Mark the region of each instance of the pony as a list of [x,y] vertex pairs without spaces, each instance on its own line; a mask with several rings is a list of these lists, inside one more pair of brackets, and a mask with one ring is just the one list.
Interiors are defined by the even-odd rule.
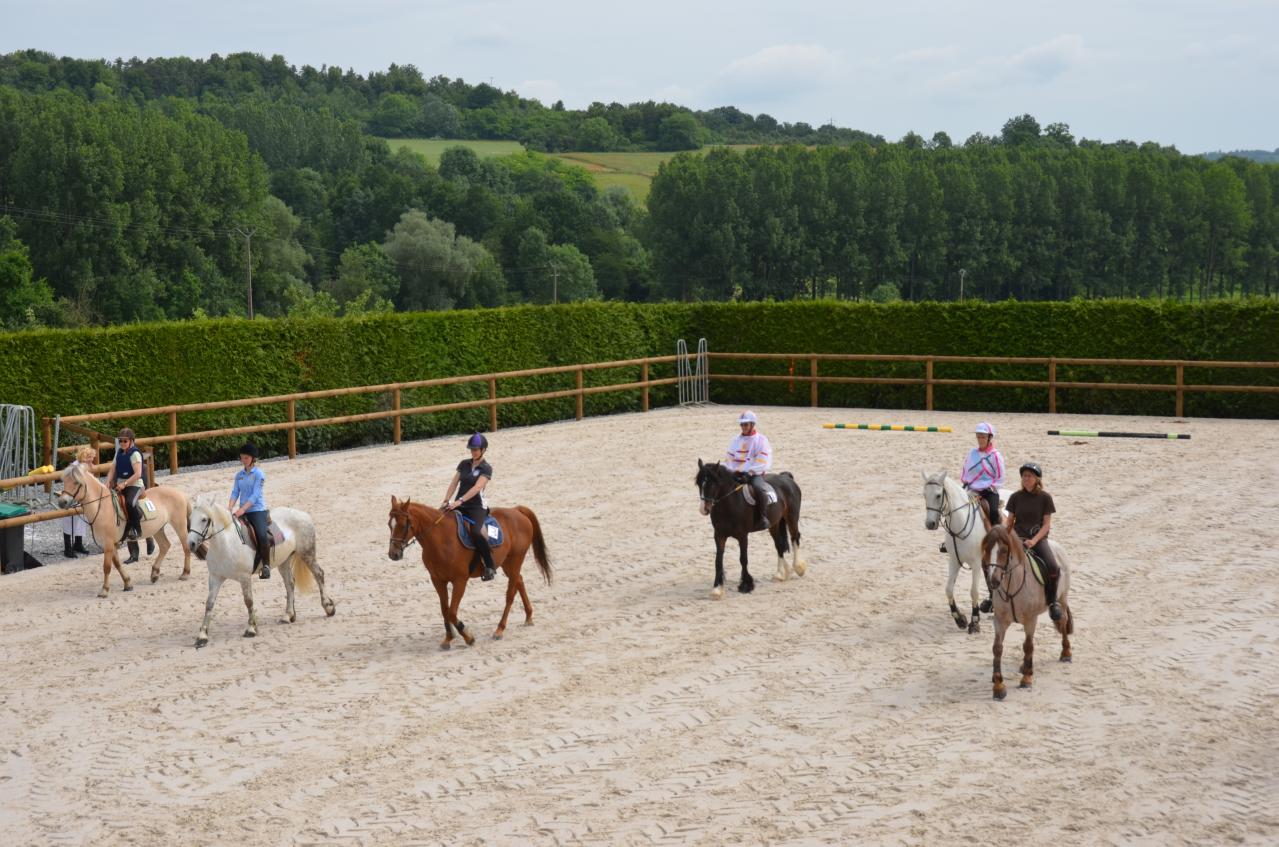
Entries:
[[[1022,541],[1003,526],[992,527],[981,545],[986,556],[997,547],[1001,553],[992,565],[993,610],[995,622],[995,636],[993,648],[993,697],[1001,701],[1007,696],[1001,670],[1002,649],[1006,631],[1013,622],[1022,623],[1025,632],[1024,657],[1020,670],[1022,677],[1019,687],[1030,688],[1033,682],[1034,633],[1039,616],[1048,609],[1044,588],[1030,572],[1029,555]],[[1060,569],[1057,600],[1062,609],[1062,618],[1054,623],[1062,639],[1061,662],[1072,662],[1072,655],[1069,637],[1074,632],[1073,617],[1068,601],[1070,570],[1060,544],[1048,539]]]
[[[969,634],[980,632],[978,567],[988,582],[989,577],[981,546],[986,530],[985,506],[982,502],[971,497],[956,480],[943,471],[931,475],[921,472],[924,481],[923,494],[926,507],[925,528],[931,531],[941,526],[946,529],[949,572],[946,587],[946,595],[952,617],[959,629],[966,629]],[[960,612],[955,602],[954,588],[962,564],[967,564],[971,571],[971,621]]]
[[[699,493],[701,515],[710,515],[716,546],[715,577],[710,597],[715,600],[722,599],[725,578],[723,564],[725,541],[730,537],[735,539],[739,548],[741,569],[738,592],[748,593],[754,590],[754,581],[748,570],[748,535],[755,530],[755,507],[747,503],[736,474],[718,462],[708,464],[699,459],[695,483]],[[806,572],[806,564],[799,556],[801,491],[790,472],[765,475],[765,480],[777,493],[777,502],[767,505],[768,530],[773,539],[778,557],[775,581],[787,581],[791,569],[801,578]],[[792,551],[792,560],[788,567],[784,554]]]
[[[103,582],[98,598],[108,597],[110,572],[113,566],[122,578],[125,592],[133,590],[132,582],[122,566],[117,549],[124,542],[125,516],[123,508],[116,508],[114,494],[85,466],[74,464],[63,473],[63,488],[57,503],[63,508],[79,506],[95,540],[103,549]],[[140,539],[156,538],[157,554],[152,564],[150,578],[153,584],[159,579],[161,563],[171,546],[167,535],[162,531],[165,526],[173,526],[180,543],[186,535],[191,507],[186,494],[176,488],[157,486],[146,490],[136,503],[142,514]],[[180,581],[190,577],[190,552],[183,546],[184,561]]]
[[[203,620],[195,642],[197,649],[209,643],[208,630],[215,602],[223,582],[229,579],[239,581],[248,614],[248,625],[242,637],[251,638],[257,636],[257,621],[252,589],[254,548],[242,540],[229,510],[214,502],[202,502],[192,510],[186,546],[209,565],[209,588]],[[323,569],[317,564],[315,527],[310,515],[297,509],[279,508],[271,511],[272,521],[284,531],[285,540],[272,546],[270,564],[278,569],[286,588],[286,611],[281,623],[295,622],[295,586],[306,593],[318,588],[322,607],[329,618],[336,614],[335,602],[327,595]]]
[[[421,546],[423,563],[438,594],[446,635],[438,647],[442,650],[450,649],[455,629],[469,647],[476,639],[458,618],[458,612],[477,553],[463,545],[458,536],[453,519],[445,520],[449,513],[392,496],[388,522],[390,541],[387,555],[390,560],[399,561],[408,547],[415,542]],[[525,506],[491,509],[491,515],[501,527],[505,542],[492,548],[494,564],[506,573],[508,578],[503,615],[492,637],[495,641],[503,638],[516,592],[520,596],[526,616],[525,625],[533,625],[533,613],[521,572],[525,556],[530,548],[547,585],[551,585],[552,571],[540,524],[534,512]]]

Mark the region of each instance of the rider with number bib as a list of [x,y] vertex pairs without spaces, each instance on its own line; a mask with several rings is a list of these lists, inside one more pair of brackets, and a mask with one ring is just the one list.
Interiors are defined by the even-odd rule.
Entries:
[[1057,599],[1059,568],[1048,541],[1052,515],[1056,512],[1052,496],[1042,486],[1042,468],[1035,462],[1027,462],[1020,467],[1022,487],[1010,496],[1007,505],[1008,514],[1004,524],[1022,541],[1026,548],[1032,550],[1044,565],[1044,587],[1051,620],[1058,621],[1061,617],[1062,611]]
[[771,467],[772,461],[770,441],[756,429],[757,419],[753,411],[742,411],[738,421],[741,432],[730,442],[724,464],[738,475],[739,482],[750,485],[755,499],[756,530],[768,528],[767,511],[767,501],[763,486],[763,477]]
[[[440,508],[443,512],[458,511],[471,521],[470,530],[472,539],[483,563],[482,581],[494,580],[496,573],[492,552],[484,529],[484,524],[489,512],[483,491],[492,477],[492,468],[484,458],[488,445],[487,438],[477,431],[468,440],[467,446],[472,456],[459,463]],[[455,490],[458,496],[456,500],[452,500]]]
[[117,438],[117,450],[112,466],[108,472],[106,483],[108,490],[123,492],[126,502],[126,525],[124,533],[130,555],[123,564],[137,563],[139,556],[138,538],[141,534],[142,513],[136,503],[145,490],[143,476],[143,460],[141,452],[137,447],[134,433],[130,427],[120,429]]

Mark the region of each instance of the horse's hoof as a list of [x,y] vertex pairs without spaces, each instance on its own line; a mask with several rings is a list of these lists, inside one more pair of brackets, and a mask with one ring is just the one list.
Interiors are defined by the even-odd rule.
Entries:
[[1019,688],[1027,689],[1032,687],[1033,679],[1032,677],[1023,677],[1019,684]]
[[475,637],[468,634],[464,636],[464,640],[467,646],[472,646],[475,641]]
[[179,581],[187,581],[190,577],[190,572],[183,572],[179,577]]
[[442,642],[439,646],[440,651],[447,651],[451,649],[451,642]]
[[195,646],[197,649],[205,647],[209,643],[209,639],[206,637],[198,637],[195,642]]
[[807,568],[806,563],[802,561],[799,561],[794,564],[793,569],[795,574],[800,577],[804,576]]
[[496,631],[491,638],[496,641],[502,640],[504,632],[500,631]]
[[967,631],[970,634],[976,634],[980,632],[979,622],[975,619],[968,624]]
[[739,593],[751,593],[755,587],[754,581],[740,583],[738,589]]
[[334,602],[330,601],[324,608],[327,617],[331,617],[335,615],[336,609]]
[[108,591],[104,589],[97,594],[97,598],[104,598],[108,597]]
[[255,638],[257,634],[254,630],[246,630],[243,634],[243,638]]
[[[723,596],[723,587],[718,587],[713,589],[710,593],[710,598],[713,600],[721,600]],[[106,596],[105,592],[99,596],[105,597]]]
[[130,584],[131,585],[126,585],[123,589],[123,591],[128,592],[134,591],[134,587]]
[[965,629],[968,625],[968,620],[964,615],[957,613],[953,615],[953,617],[958,629]]
[[1059,661],[1063,663],[1072,663],[1073,659],[1072,655],[1068,654],[1061,654]]
[[993,690],[993,698],[998,701],[1002,701],[1006,698],[1007,694],[1006,688],[1002,687],[1002,686]]
[[782,573],[774,574],[773,580],[776,582],[784,582],[788,580],[788,576]]
[[157,572],[153,572],[150,576],[150,580],[153,585],[158,581],[160,574]]

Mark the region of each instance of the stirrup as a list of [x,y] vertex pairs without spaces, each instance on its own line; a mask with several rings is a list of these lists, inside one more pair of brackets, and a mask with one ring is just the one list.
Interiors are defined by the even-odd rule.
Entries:
[[271,575],[270,571],[269,564],[263,562],[260,568],[259,578],[264,580],[269,579]]
[[496,575],[496,569],[485,565],[480,576],[482,581],[492,581]]

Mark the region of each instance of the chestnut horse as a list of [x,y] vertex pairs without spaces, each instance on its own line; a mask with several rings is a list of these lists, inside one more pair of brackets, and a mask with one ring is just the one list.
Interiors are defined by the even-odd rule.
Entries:
[[[993,649],[993,697],[998,701],[1007,697],[1001,667],[1003,644],[1006,630],[1015,622],[1022,624],[1025,632],[1020,688],[1030,688],[1033,682],[1034,633],[1039,616],[1048,610],[1044,589],[1031,572],[1028,554],[1022,541],[1003,526],[991,527],[982,543],[983,555],[989,557],[997,547],[1000,555],[992,561],[991,572],[995,634]],[[1062,618],[1054,623],[1062,639],[1061,662],[1072,662],[1072,655],[1069,635],[1073,633],[1073,616],[1068,601],[1070,571],[1061,547],[1049,539],[1060,569],[1057,600],[1062,609]]]
[[[122,567],[117,549],[124,540],[125,523],[122,510],[114,508],[113,493],[85,466],[74,464],[64,472],[62,493],[59,497],[59,505],[65,508],[75,505],[81,506],[84,519],[89,523],[94,540],[104,551],[102,587],[98,597],[108,597],[110,570],[114,566],[124,582],[124,591],[133,591],[132,582]],[[162,528],[170,525],[177,532],[184,558],[180,579],[185,580],[190,577],[190,553],[185,543],[191,506],[185,493],[173,487],[157,486],[146,490],[136,503],[142,514],[140,539],[155,537],[157,544],[157,554],[151,568],[151,583],[158,581],[162,561],[170,548],[170,542]]]
[[[389,559],[396,561],[401,559],[405,549],[415,541],[421,545],[423,562],[438,593],[445,629],[445,637],[439,649],[450,649],[454,627],[469,646],[474,643],[474,637],[457,617],[461,600],[466,588],[475,551],[464,546],[458,539],[454,516],[409,500],[400,501],[392,495],[388,524],[390,531]],[[552,572],[539,522],[532,510],[520,505],[514,508],[494,508],[491,513],[501,527],[504,538],[503,544],[492,549],[494,563],[506,573],[508,579],[504,612],[492,638],[496,640],[503,637],[516,592],[520,595],[526,615],[526,625],[532,625],[533,611],[520,570],[530,546],[547,585],[551,584]],[[449,585],[453,588],[450,602]]]

